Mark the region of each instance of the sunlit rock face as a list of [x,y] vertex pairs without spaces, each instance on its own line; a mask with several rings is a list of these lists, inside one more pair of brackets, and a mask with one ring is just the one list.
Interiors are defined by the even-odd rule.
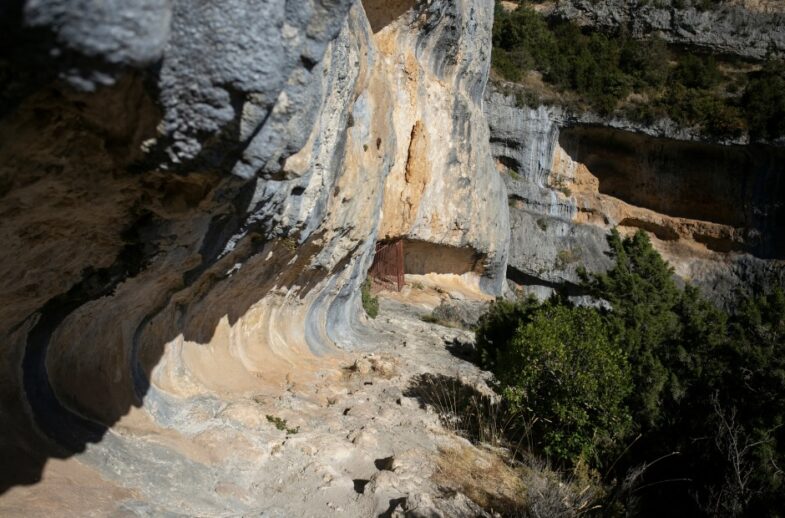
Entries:
[[492,11],[473,2],[436,2],[419,10],[413,10],[386,25],[374,21],[373,14],[387,12],[389,2],[366,0],[364,4],[376,29],[374,40],[379,49],[388,81],[393,85],[395,109],[393,115],[396,155],[405,159],[394,162],[386,181],[380,239],[406,238],[412,242],[406,247],[409,264],[418,263],[417,273],[437,272],[464,274],[478,271],[485,272],[481,283],[489,293],[498,293],[503,285],[508,239],[508,225],[504,185],[492,162],[487,127],[482,110],[482,97],[490,63]]
[[[2,490],[39,480],[45,461],[85,450],[79,462],[134,494],[143,512],[173,511],[204,515],[261,509],[252,496],[234,497],[213,490],[217,479],[252,488],[260,456],[269,455],[270,446],[254,439],[259,423],[243,414],[221,422],[208,421],[233,401],[280,396],[285,390],[338,376],[343,352],[367,347],[375,336],[366,329],[358,294],[378,238],[405,237],[423,245],[419,267],[429,271],[429,246],[455,249],[456,264],[471,263],[467,271],[489,296],[502,292],[509,234],[505,187],[493,165],[481,105],[489,65],[492,4],[477,1],[385,2],[338,0],[200,2],[144,0],[102,3],[31,0],[4,5],[2,67],[15,71],[2,86],[0,132],[0,213],[2,217],[0,335],[4,337],[0,366],[1,454],[19,469],[4,470]],[[171,471],[172,488],[152,476],[158,458]],[[237,450],[204,455],[229,440]],[[141,437],[158,437],[153,447]]]
[[641,229],[648,232],[656,249],[673,265],[677,275],[698,286],[720,303],[730,301],[736,288],[763,288],[785,282],[785,251],[779,238],[785,219],[785,149],[766,145],[730,145],[702,142],[699,135],[667,127],[637,127],[625,120],[600,120],[595,116],[570,114],[557,107],[517,107],[514,98],[489,90],[485,107],[491,129],[492,150],[499,170],[505,174],[510,198],[511,240],[508,275],[512,281],[543,296],[559,288],[580,296],[578,268],[582,266],[591,272],[608,269],[606,233],[615,226],[625,235]]

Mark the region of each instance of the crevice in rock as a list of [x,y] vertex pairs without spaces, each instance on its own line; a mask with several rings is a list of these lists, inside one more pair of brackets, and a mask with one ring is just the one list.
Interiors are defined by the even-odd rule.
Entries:
[[521,163],[514,158],[507,156],[502,155],[498,155],[496,158],[498,162],[502,164],[503,166],[516,172],[516,173],[521,171]]
[[394,456],[382,458],[374,460],[374,464],[377,470],[382,471],[392,471]]
[[354,487],[354,491],[359,494],[364,494],[365,488],[365,487],[370,481],[371,480],[363,479],[354,479],[353,482]]
[[672,228],[649,221],[636,218],[626,218],[619,222],[619,226],[633,227],[645,230],[652,233],[658,238],[665,241],[674,241],[679,239],[678,233]]
[[551,289],[556,292],[561,293],[569,297],[583,296],[588,295],[588,291],[577,284],[569,281],[549,281],[524,272],[508,264],[506,278],[521,286],[539,286]]
[[392,518],[393,516],[406,515],[406,497],[400,497],[400,498],[389,499],[389,506],[387,510],[383,513],[379,515],[379,518]]
[[704,244],[709,250],[722,253],[743,252],[745,249],[745,244],[738,241],[728,238],[717,237],[698,233],[693,234],[693,238],[696,242]]

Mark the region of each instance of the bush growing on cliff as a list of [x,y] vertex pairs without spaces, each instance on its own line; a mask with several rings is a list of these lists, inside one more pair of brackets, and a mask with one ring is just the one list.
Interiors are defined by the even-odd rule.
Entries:
[[[576,308],[560,298],[541,304],[532,300],[496,303],[482,319],[476,338],[482,365],[493,372],[503,395],[528,418],[541,417],[534,429],[536,451],[566,465],[588,463],[605,471],[612,503],[626,505],[629,512],[654,516],[673,511],[693,515],[784,516],[785,490],[782,467],[785,463],[785,296],[779,287],[767,295],[741,298],[736,311],[728,313],[714,306],[690,286],[679,288],[673,280],[671,268],[660,258],[643,231],[623,240],[615,230],[609,237],[610,252],[616,263],[612,269],[603,275],[584,275],[583,288],[608,304],[602,308]],[[631,489],[629,481],[642,478],[646,479],[641,487]],[[635,509],[633,495],[641,506]]]
[[379,310],[379,305],[378,298],[372,295],[371,288],[371,283],[370,279],[366,279],[361,286],[361,303],[366,313],[370,318],[374,319],[378,316]]
[[[532,440],[548,457],[563,462],[595,458],[604,447],[625,436],[631,421],[623,403],[631,388],[627,364],[617,341],[611,337],[604,321],[595,311],[553,301],[540,306],[523,303],[521,320],[506,347],[497,348],[493,364],[503,395],[521,418],[527,420]],[[484,348],[487,358],[490,351]]]
[[623,42],[620,57],[620,68],[627,74],[633,78],[636,88],[644,88],[648,87],[659,88],[663,86],[668,79],[670,72],[669,60],[671,59],[670,53],[666,44],[661,38],[652,37],[643,40],[627,39]]
[[634,420],[633,432],[641,437],[616,465],[623,470],[664,458],[648,476],[660,480],[682,480],[681,485],[674,483],[652,486],[647,492],[646,505],[655,510],[659,501],[694,512],[723,509],[721,514],[736,515],[758,508],[766,513],[782,508],[782,472],[777,468],[785,458],[785,441],[780,428],[785,422],[785,370],[781,352],[785,351],[785,305],[782,290],[776,289],[768,296],[741,299],[739,310],[730,314],[710,304],[694,287],[677,288],[668,265],[656,254],[644,232],[623,241],[615,231],[608,240],[617,265],[606,274],[587,277],[584,286],[596,297],[608,301],[613,309],[604,314],[614,334],[619,335],[632,371],[634,389],[627,401]]
[[750,132],[755,138],[774,139],[785,136],[785,63],[769,61],[760,72],[756,74],[750,82],[743,96],[743,107],[750,126]]

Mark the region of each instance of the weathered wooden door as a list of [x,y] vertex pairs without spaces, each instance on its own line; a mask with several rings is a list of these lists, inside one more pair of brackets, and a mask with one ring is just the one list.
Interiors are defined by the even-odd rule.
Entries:
[[394,241],[378,242],[376,245],[376,254],[373,263],[369,272],[372,277],[382,282],[388,283],[392,283],[396,286],[397,292],[401,290],[404,284],[404,261],[403,240],[399,239]]

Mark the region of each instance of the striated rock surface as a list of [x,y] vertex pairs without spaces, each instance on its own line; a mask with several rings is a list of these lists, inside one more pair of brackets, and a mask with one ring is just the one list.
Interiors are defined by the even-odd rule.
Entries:
[[485,108],[491,130],[492,151],[506,180],[509,193],[512,232],[508,271],[511,280],[542,296],[560,287],[577,296],[578,268],[582,266],[591,271],[602,271],[610,266],[605,239],[609,229],[615,227],[627,233],[642,229],[650,233],[656,248],[672,264],[680,277],[697,285],[722,302],[738,287],[763,287],[785,281],[785,252],[779,238],[785,219],[785,149],[760,145],[745,146],[698,142],[695,137],[674,132],[667,127],[634,130],[622,121],[606,121],[601,125],[593,116],[573,116],[556,107],[520,108],[511,97],[489,88]]
[[[489,148],[489,136],[481,105],[490,63],[492,10],[475,2],[434,3],[419,10],[413,10],[374,34],[393,90],[396,156],[407,158],[393,164],[386,181],[380,239],[405,238],[410,241],[407,251],[407,271],[411,273],[483,273],[483,288],[490,293],[499,293],[503,287],[508,238],[508,225],[504,184],[494,167]],[[364,2],[369,11],[377,4],[386,6],[386,2]],[[442,117],[442,113],[453,113],[453,117]]]
[[590,0],[558,0],[552,13],[556,16],[600,29],[614,29],[625,28],[634,36],[638,37],[656,33],[668,42],[683,45],[692,45],[719,53],[725,53],[761,60],[770,54],[781,56],[785,53],[785,6],[779,1],[758,1],[754,0],[725,2],[702,9],[687,2],[681,7],[649,0],[614,0],[598,2]]
[[352,352],[381,346],[385,333],[368,324],[359,303],[359,287],[369,266],[377,238],[401,237],[418,244],[419,256],[410,259],[430,273],[446,249],[463,280],[492,296],[502,293],[509,235],[505,187],[493,165],[481,104],[489,66],[492,5],[477,1],[395,2],[332,0],[197,3],[185,1],[79,2],[31,0],[4,5],[1,65],[4,71],[0,111],[0,209],[2,216],[0,335],[4,338],[0,364],[0,453],[14,469],[4,470],[0,492],[45,478],[39,493],[29,493],[41,514],[72,489],[95,495],[67,477],[77,472],[117,499],[102,513],[220,515],[268,511],[281,516],[385,511],[402,493],[397,482],[371,484],[361,500],[340,466],[354,450],[346,444],[315,464],[285,456],[270,473],[341,482],[335,489],[351,508],[313,489],[313,507],[273,495],[292,481],[267,477],[266,468],[288,441],[270,437],[265,413],[286,399],[295,413],[323,405]]

